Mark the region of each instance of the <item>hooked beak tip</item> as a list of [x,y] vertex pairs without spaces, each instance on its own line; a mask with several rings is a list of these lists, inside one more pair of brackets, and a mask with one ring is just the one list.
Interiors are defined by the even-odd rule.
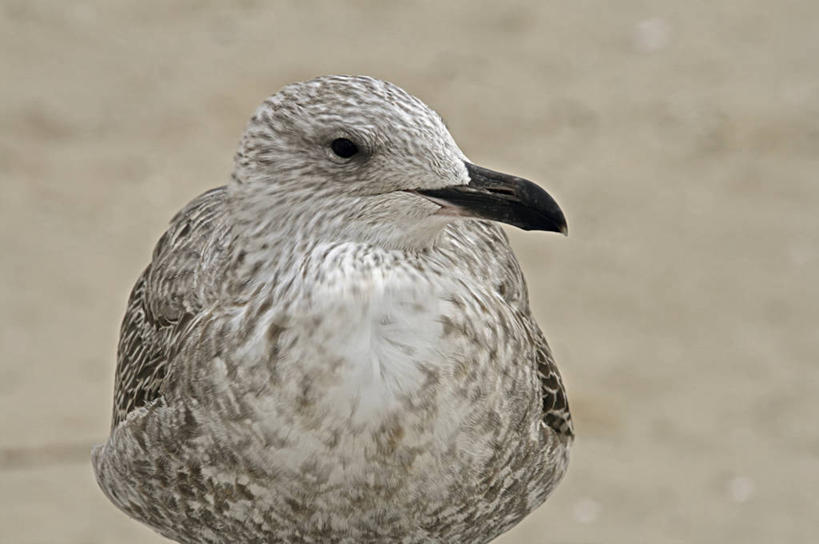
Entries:
[[448,215],[460,215],[497,221],[515,226],[524,230],[537,230],[558,232],[567,237],[568,231],[566,219],[561,209],[552,197],[540,187],[528,180],[494,171],[469,163],[465,163],[470,180],[468,184],[445,187],[438,189],[419,189],[414,192],[440,205],[449,211]]

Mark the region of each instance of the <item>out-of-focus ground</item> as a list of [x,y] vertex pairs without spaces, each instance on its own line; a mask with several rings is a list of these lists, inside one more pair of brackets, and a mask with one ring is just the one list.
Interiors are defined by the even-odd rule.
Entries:
[[477,163],[536,179],[556,197],[568,215],[571,237],[509,231],[529,281],[532,303],[563,370],[576,420],[577,439],[568,476],[547,504],[498,541],[502,543],[727,543],[816,542],[819,537],[819,53],[819,4],[815,1],[665,2],[193,2],[52,2],[3,0],[0,11],[0,543],[157,543],[165,541],[110,506],[94,483],[87,453],[108,431],[116,337],[127,294],[170,216],[196,194],[226,181],[238,136],[257,103],[285,83],[325,73],[365,73],[398,83],[440,111],[462,148]]

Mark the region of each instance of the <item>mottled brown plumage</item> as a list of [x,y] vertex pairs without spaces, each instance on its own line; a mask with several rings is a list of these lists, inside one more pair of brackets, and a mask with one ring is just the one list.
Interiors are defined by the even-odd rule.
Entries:
[[220,187],[205,193],[194,200],[172,219],[170,227],[160,239],[155,248],[151,264],[145,269],[132,290],[120,332],[115,383],[115,394],[112,428],[120,423],[131,410],[155,400],[159,396],[170,352],[179,334],[190,319],[210,302],[218,299],[219,279],[224,273],[226,249],[231,242],[229,224],[223,220],[226,188]]
[[[94,450],[94,465],[100,487],[119,508],[170,538],[186,543],[327,542],[487,542],[512,526],[546,498],[565,472],[573,432],[564,389],[548,346],[530,312],[524,279],[504,234],[494,223],[461,217],[469,210],[449,207],[439,199],[469,183],[469,165],[435,113],[396,87],[378,80],[334,76],[287,87],[260,106],[242,139],[231,184],[202,194],[175,216],[130,295],[119,343],[112,431],[108,441]],[[327,144],[341,137],[352,140],[361,151],[342,161]],[[505,192],[486,196],[493,201],[510,198]]]

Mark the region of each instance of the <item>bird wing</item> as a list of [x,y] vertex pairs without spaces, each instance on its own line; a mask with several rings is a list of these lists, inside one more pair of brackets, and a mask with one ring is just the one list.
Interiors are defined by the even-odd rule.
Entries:
[[508,304],[518,312],[521,320],[525,325],[532,342],[536,347],[534,362],[540,382],[542,401],[542,423],[561,435],[573,437],[573,426],[563,382],[545,337],[531,314],[526,283],[525,279],[505,233],[497,224],[487,221],[469,221],[448,228],[449,243],[468,249],[457,253],[459,265],[467,268],[476,277],[484,278]]
[[224,220],[226,187],[219,187],[200,195],[174,216],[167,231],[161,237],[154,250],[151,262],[142,273],[132,290],[121,327],[118,347],[112,427],[116,427],[133,410],[158,398],[168,370],[169,353],[174,341],[183,330],[186,323],[218,296],[220,283],[218,279],[222,271],[218,264],[231,240],[228,222]]
[[537,371],[541,386],[542,408],[542,422],[557,433],[570,437],[574,436],[573,425],[563,382],[547,342],[539,328],[536,334],[536,359]]

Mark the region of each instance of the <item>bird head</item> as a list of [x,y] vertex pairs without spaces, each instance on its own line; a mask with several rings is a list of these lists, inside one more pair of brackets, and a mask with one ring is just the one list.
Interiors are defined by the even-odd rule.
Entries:
[[327,76],[287,86],[261,104],[248,124],[235,158],[235,170],[229,192],[238,218],[259,234],[275,229],[277,236],[306,234],[404,249],[430,246],[444,226],[454,221],[475,218],[499,221],[529,230],[542,230],[566,233],[565,216],[552,198],[533,182],[473,165],[460,150],[439,115],[421,101],[392,84],[364,76]]

